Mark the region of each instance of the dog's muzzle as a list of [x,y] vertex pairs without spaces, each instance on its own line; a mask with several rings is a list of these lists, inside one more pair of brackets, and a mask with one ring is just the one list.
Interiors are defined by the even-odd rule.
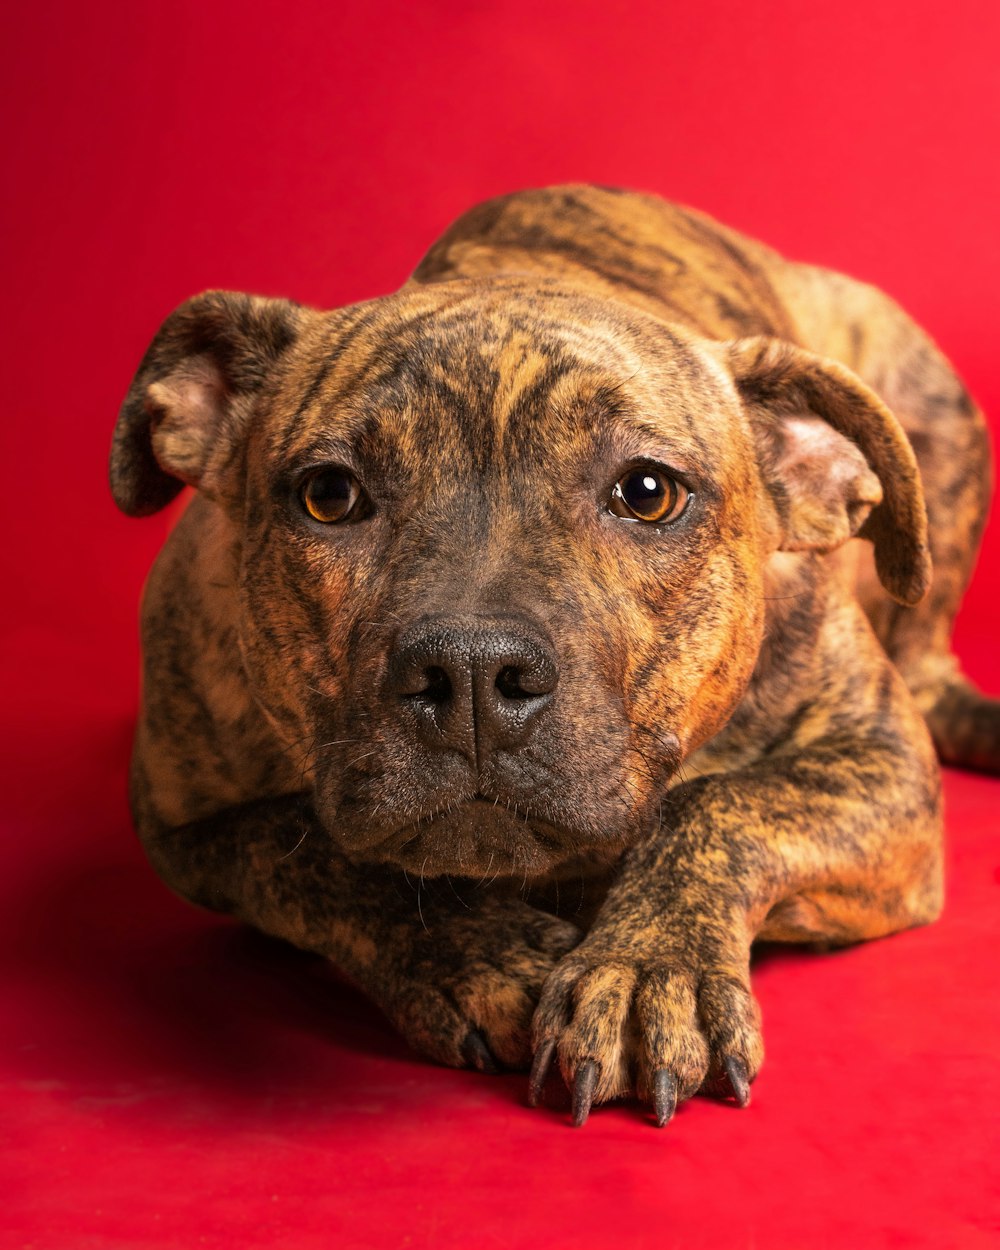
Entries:
[[526,615],[488,611],[438,612],[409,621],[389,643],[380,680],[366,691],[360,682],[351,706],[360,726],[329,734],[363,747],[358,758],[330,756],[330,768],[317,776],[318,815],[343,851],[356,860],[390,864],[428,876],[541,875],[583,853],[619,852],[635,828],[646,827],[648,813],[638,810],[624,761],[629,729],[598,683],[575,680],[569,659],[559,654],[546,629]]

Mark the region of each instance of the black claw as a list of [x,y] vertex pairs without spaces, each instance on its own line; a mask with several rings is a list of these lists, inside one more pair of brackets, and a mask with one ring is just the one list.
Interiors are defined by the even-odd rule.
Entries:
[[677,1099],[677,1080],[668,1069],[663,1069],[656,1072],[654,1079],[654,1112],[657,1126],[662,1128],[672,1119],[676,1109]]
[[495,1075],[500,1072],[499,1065],[491,1053],[483,1037],[476,1029],[469,1031],[462,1045],[462,1056],[466,1063],[480,1072]]
[[750,1087],[747,1066],[742,1058],[732,1055],[728,1055],[723,1058],[723,1066],[736,1102],[742,1108],[748,1106],[750,1099]]
[[578,1067],[574,1081],[572,1095],[572,1122],[574,1127],[581,1127],[586,1121],[590,1113],[599,1073],[599,1066],[595,1060],[587,1059]]
[[534,1055],[529,1077],[528,1098],[529,1106],[536,1107],[540,1102],[545,1084],[556,1048],[556,1039],[547,1039],[541,1043]]

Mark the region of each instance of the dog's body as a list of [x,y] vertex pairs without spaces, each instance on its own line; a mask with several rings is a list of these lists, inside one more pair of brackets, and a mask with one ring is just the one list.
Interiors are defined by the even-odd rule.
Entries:
[[154,866],[179,893],[328,956],[371,995],[415,1046],[446,1063],[525,1065],[534,1049],[533,1097],[556,1053],[581,1123],[593,1101],[637,1089],[665,1123],[677,1101],[702,1087],[731,1090],[742,1103],[763,1056],[747,967],[752,939],[846,943],[932,920],[942,904],[939,781],[927,723],[944,758],[991,769],[1000,765],[1000,712],[961,678],[948,646],[952,622],[974,561],[990,491],[985,423],[948,364],[918,328],[880,292],[829,272],[790,263],[699,215],[652,198],[586,186],[508,196],[470,211],[444,235],[399,294],[328,314],[241,296],[199,296],[168,319],[143,363],[121,415],[111,462],[115,498],[133,515],[157,510],[187,482],[199,488],[154,568],[144,603],[145,684],[133,771],[134,816]]

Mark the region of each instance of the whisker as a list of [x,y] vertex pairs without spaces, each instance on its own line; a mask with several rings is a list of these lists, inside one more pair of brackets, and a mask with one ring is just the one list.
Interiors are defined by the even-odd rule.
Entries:
[[456,889],[452,880],[450,874],[445,874],[447,882],[457,900],[468,910],[472,910],[471,906],[462,898]]
[[303,829],[302,833],[295,845],[289,851],[283,855],[279,856],[276,862],[280,862],[288,859],[301,847],[309,832],[309,828],[307,824]]
[[478,890],[484,886],[494,861],[495,851],[491,849],[487,867],[480,881],[474,888]]
[[420,877],[417,888],[417,902],[418,912],[421,924],[425,932],[429,931],[423,916],[421,898],[424,876],[424,872],[427,860],[426,856],[421,867]]

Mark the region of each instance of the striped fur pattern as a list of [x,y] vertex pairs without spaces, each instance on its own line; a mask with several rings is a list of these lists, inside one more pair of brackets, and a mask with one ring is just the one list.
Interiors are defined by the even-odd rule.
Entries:
[[[144,681],[131,784],[134,819],[154,867],[179,894],[327,956],[364,988],[415,1047],[444,1064],[531,1068],[535,1102],[558,1066],[581,1124],[595,1102],[638,1093],[661,1125],[697,1090],[746,1101],[764,1055],[748,960],[755,938],[829,945],[868,939],[934,919],[942,901],[940,792],[936,758],[1000,771],[1000,711],[962,677],[949,646],[952,623],[974,562],[991,488],[984,420],[946,360],[905,314],[874,288],[784,258],[690,210],[616,189],[574,186],[519,193],[473,208],[440,238],[399,293],[331,312],[226,292],[197,296],[168,317],[139,368],[116,428],[110,475],[117,503],[132,516],[159,510],[187,483],[196,489],[152,572],[143,603]],[[616,494],[633,473],[666,475],[687,502],[677,516],[653,523],[614,511]],[[357,503],[335,525],[308,514],[303,485],[327,475]]]

